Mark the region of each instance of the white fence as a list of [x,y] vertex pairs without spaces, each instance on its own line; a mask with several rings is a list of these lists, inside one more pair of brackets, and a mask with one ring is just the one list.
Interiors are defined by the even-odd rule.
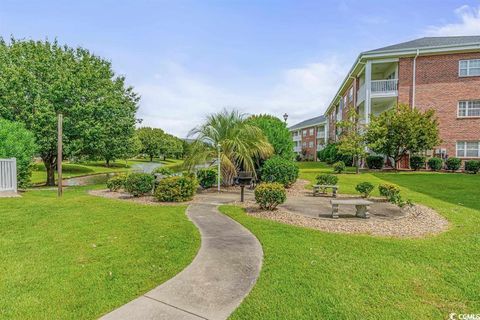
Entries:
[[17,192],[17,177],[16,158],[10,159],[0,159],[0,192]]

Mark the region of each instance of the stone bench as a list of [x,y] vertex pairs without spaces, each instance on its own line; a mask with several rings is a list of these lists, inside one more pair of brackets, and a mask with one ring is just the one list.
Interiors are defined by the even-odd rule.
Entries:
[[332,196],[335,198],[337,195],[338,186],[336,185],[313,185],[313,196],[315,196],[320,193],[321,193],[325,194],[327,189],[331,188],[332,190]]
[[331,200],[332,210],[332,218],[338,218],[338,209],[339,205],[354,205],[356,208],[356,216],[358,217],[365,218],[365,219],[369,218],[368,206],[374,203],[372,202],[367,200],[361,199],[348,199],[340,200],[334,199],[336,200]]

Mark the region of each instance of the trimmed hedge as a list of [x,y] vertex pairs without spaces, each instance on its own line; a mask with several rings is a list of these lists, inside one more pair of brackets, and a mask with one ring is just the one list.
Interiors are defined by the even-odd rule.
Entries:
[[299,175],[299,170],[298,166],[295,162],[276,156],[265,161],[261,169],[261,180],[265,182],[277,182],[282,184],[286,188],[290,187],[297,179]]
[[445,162],[446,168],[451,171],[454,172],[460,169],[461,165],[461,159],[454,157],[449,157]]
[[335,173],[340,174],[344,171],[345,171],[346,167],[345,163],[342,161],[340,161],[333,164],[333,169]]
[[373,190],[374,189],[374,185],[372,183],[368,182],[362,182],[358,184],[357,184],[355,188],[362,196],[364,198],[368,198]]
[[337,144],[333,143],[330,143],[325,146],[325,148],[317,152],[317,157],[319,161],[322,161],[328,163],[326,164],[331,164],[335,163],[339,161],[343,161],[347,166],[353,166],[353,157],[351,156],[347,156],[341,155],[338,151]]
[[284,203],[286,200],[286,193],[285,189],[282,184],[273,182],[275,183],[262,183],[256,187],[254,192],[256,201],[259,205],[261,209],[269,210],[273,210],[280,204]]
[[429,168],[433,171],[437,171],[442,169],[443,163],[442,159],[437,157],[432,157],[434,158],[430,158],[427,163],[428,163]]
[[411,156],[410,159],[410,168],[416,171],[420,169],[425,167],[425,157],[419,156]]
[[204,169],[199,169],[196,174],[196,176],[201,187],[204,189],[210,188],[216,184],[217,180],[217,171],[213,169],[207,168],[202,168]]
[[197,182],[195,178],[188,176],[172,176],[160,180],[154,194],[155,198],[159,201],[164,202],[179,202],[192,200],[196,192]]
[[384,163],[385,161],[383,156],[374,155],[370,155],[366,157],[366,159],[367,167],[370,169],[381,169],[384,167]]
[[470,173],[475,174],[480,171],[480,160],[468,160],[470,161],[465,161],[465,171],[466,171]]
[[115,192],[119,190],[120,189],[124,188],[126,179],[128,177],[125,175],[116,175],[107,180],[107,188],[111,191]]
[[155,179],[151,174],[143,173],[130,173],[126,178],[124,186],[125,190],[129,193],[136,197],[144,195],[149,193],[153,190],[154,186]]
[[318,185],[335,185],[337,184],[339,179],[338,178],[337,176],[330,174],[319,174],[321,175],[317,175],[316,180]]

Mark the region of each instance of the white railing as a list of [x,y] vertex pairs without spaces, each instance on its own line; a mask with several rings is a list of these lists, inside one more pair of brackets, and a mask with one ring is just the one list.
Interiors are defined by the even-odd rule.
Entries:
[[16,158],[10,159],[0,159],[0,192],[17,192],[17,177]]
[[357,92],[357,106],[362,103],[365,99],[366,93],[365,86],[363,83],[363,86],[362,84]]
[[294,152],[301,152],[301,148],[299,145],[298,147],[294,147]]
[[299,135],[295,135],[297,136],[293,136],[293,141],[300,141],[301,140],[301,136]]
[[387,80],[372,80],[371,83],[371,90],[372,94],[377,94],[396,93],[398,88],[398,79],[389,79]]
[[317,135],[316,138],[319,139],[324,139],[325,137],[325,132],[323,131],[319,131],[318,133],[317,131]]

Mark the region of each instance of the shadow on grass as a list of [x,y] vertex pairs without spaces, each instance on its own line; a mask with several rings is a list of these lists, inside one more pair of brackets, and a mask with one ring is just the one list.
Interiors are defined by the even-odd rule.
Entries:
[[370,173],[375,177],[398,185],[419,193],[427,195],[430,197],[451,203],[455,205],[461,205],[476,210],[480,210],[480,201],[479,197],[480,185],[480,175],[459,174],[439,173],[429,173],[423,172],[421,173]]

